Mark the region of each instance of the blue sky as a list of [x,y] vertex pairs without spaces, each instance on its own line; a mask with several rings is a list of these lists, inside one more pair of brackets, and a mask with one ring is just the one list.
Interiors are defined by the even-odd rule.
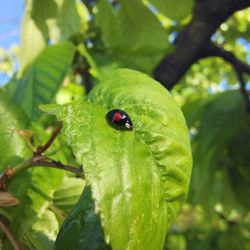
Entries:
[[23,13],[24,9],[24,0],[11,0],[3,1],[4,0],[0,1],[0,47],[6,48],[7,49],[11,47],[11,45],[20,43],[20,27]]
[[[5,1],[1,0],[0,3],[0,47],[5,49],[9,49],[12,46],[16,44],[20,44],[20,30],[22,18],[24,10],[24,0],[9,0]],[[5,83],[9,80],[9,77],[5,75],[0,73],[0,86]]]

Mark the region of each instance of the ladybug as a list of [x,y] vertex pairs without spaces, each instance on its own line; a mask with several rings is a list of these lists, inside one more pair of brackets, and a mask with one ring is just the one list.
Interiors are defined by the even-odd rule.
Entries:
[[110,125],[116,128],[123,130],[132,130],[133,128],[133,124],[129,116],[125,111],[118,109],[114,109],[112,110],[111,110],[106,114],[106,118]]

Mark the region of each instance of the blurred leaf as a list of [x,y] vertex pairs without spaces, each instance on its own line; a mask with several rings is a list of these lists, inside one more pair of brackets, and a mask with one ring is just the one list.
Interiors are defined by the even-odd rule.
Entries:
[[60,88],[56,95],[55,100],[56,98],[56,103],[61,104],[65,104],[70,102],[76,100],[82,99],[84,95],[84,90],[83,86],[82,86],[78,84],[72,83],[68,83],[67,85]]
[[83,7],[78,7],[82,17],[80,18],[76,5],[83,5],[79,3],[76,4],[75,0],[53,0],[55,1],[47,0],[39,1],[27,0],[26,2],[25,13],[22,25],[21,43],[20,54],[20,69],[19,76],[22,75],[27,68],[37,57],[47,45],[49,41],[53,43],[66,40],[72,36],[86,31],[87,21],[86,19],[84,23]]
[[61,187],[56,190],[54,194],[53,201],[56,207],[60,208],[63,211],[67,213],[70,211],[77,202],[78,201],[80,196],[83,191],[84,185],[85,185],[85,181],[81,179],[77,178],[69,177],[65,177],[61,185]]
[[213,207],[218,203],[223,204],[224,209],[228,211],[234,208],[241,209],[243,208],[237,203],[237,199],[233,191],[234,185],[229,178],[227,173],[227,169],[232,158],[231,154],[227,154],[227,148],[230,142],[247,126],[247,122],[245,110],[245,105],[242,97],[239,91],[227,91],[210,97],[208,102],[203,107],[201,111],[200,125],[198,127],[198,133],[194,138],[193,142],[194,166],[191,183],[190,200],[196,204],[199,203],[203,205],[208,213],[213,213]]
[[27,155],[28,151],[27,150],[27,146],[23,138],[19,135],[18,130],[27,128],[29,124],[29,120],[25,114],[22,109],[15,104],[7,95],[4,91],[0,89],[0,135],[1,140],[0,143],[0,171],[4,170],[7,166],[4,164],[9,164],[8,160],[15,156],[22,156]]
[[232,187],[235,192],[236,197],[238,201],[248,209],[250,209],[250,200],[245,198],[250,196],[250,164],[249,166],[250,158],[250,138],[249,127],[246,127],[246,129],[241,131],[230,143],[229,148],[229,152],[228,152],[230,159],[228,163],[228,171]]
[[95,16],[96,20],[96,25],[100,30],[107,54],[127,67],[137,69],[149,73],[151,73],[154,68],[160,61],[166,52],[169,46],[167,42],[168,40],[167,33],[153,14],[140,0],[129,0],[120,2],[120,8],[117,10],[113,9],[112,5],[106,0],[100,0],[97,4],[97,12]]
[[181,235],[172,235],[174,234],[167,236],[165,247],[164,245],[164,250],[185,250],[187,249],[187,245],[186,240],[184,236],[180,234]]
[[90,66],[90,71],[91,75],[95,77],[97,79],[101,80],[105,77],[108,77],[109,75],[114,69],[122,67],[122,63],[112,59],[112,57],[105,54],[88,49],[82,44],[78,46],[78,50],[81,55],[86,58]]
[[48,103],[52,101],[66,74],[72,61],[75,50],[73,44],[66,42],[61,44],[50,46],[43,51],[37,58],[32,65],[25,74],[20,80],[17,88],[14,94],[14,98],[32,120],[36,120],[41,114],[37,107],[40,104]]
[[217,94],[204,108],[202,112],[198,137],[197,135],[197,140],[199,140],[202,147],[203,152],[207,151],[214,145],[222,145],[234,136],[241,128],[245,126],[246,122],[245,108],[243,98],[239,91],[227,91],[220,94]]
[[57,7],[54,1],[47,0],[43,1],[39,1],[27,0],[26,2],[24,18],[23,18],[21,34],[21,38],[20,57],[19,55],[20,63],[20,76],[24,71],[46,46],[48,41],[48,28],[46,24],[46,20],[53,17],[57,11]]
[[182,110],[186,119],[188,127],[190,128],[196,124],[198,120],[199,123],[204,106],[210,101],[211,97],[204,98],[204,97],[202,98],[194,98],[194,100],[187,102],[183,105]]
[[11,193],[20,200],[20,204],[17,207],[9,209],[8,211],[12,218],[10,227],[14,234],[25,249],[30,250],[36,249],[41,250],[48,249],[48,250],[53,248],[54,241],[59,230],[59,225],[55,213],[49,210],[49,205],[52,200],[53,194],[55,190],[61,184],[64,174],[64,172],[60,170],[48,168],[33,168],[31,171],[22,173],[17,175],[12,178],[8,186]]
[[194,4],[194,0],[180,0],[176,1],[170,0],[149,0],[158,10],[159,11],[164,14],[171,19],[179,21],[192,14],[193,4]]
[[[87,183],[91,185],[96,208],[100,215],[104,229],[106,241],[110,243],[113,249],[134,248],[145,246],[149,249],[159,249],[163,246],[167,229],[175,217],[185,199],[188,187],[192,160],[190,151],[189,138],[184,119],[180,110],[169,93],[159,84],[147,76],[135,71],[122,69],[114,71],[112,75],[92,91],[88,98],[89,103],[85,100],[62,106],[56,105],[43,106],[43,110],[55,114],[64,124],[64,131],[79,163],[84,164]],[[120,108],[127,111],[131,116],[135,127],[134,131],[117,131],[109,125],[105,118],[107,111],[113,108]]]
[[[77,2],[77,4],[75,0],[55,0],[57,7],[57,12],[53,13],[56,14],[54,19],[48,21],[49,37],[53,43],[61,41],[65,41],[74,35],[85,32],[87,28],[87,16],[86,12],[87,12],[86,8],[84,8],[82,3],[81,2]],[[79,14],[80,12],[81,16]]]

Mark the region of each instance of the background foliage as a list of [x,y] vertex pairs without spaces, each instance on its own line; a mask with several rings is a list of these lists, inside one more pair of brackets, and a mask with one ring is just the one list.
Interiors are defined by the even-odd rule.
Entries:
[[[15,166],[32,155],[32,149],[44,144],[57,123],[52,117],[49,118],[38,109],[39,105],[55,102],[61,104],[81,99],[105,77],[110,75],[114,69],[124,67],[140,71],[152,76],[153,71],[165,55],[173,51],[175,38],[192,16],[193,1],[158,1],[142,0],[110,1],[106,0],[88,1],[88,9],[82,2],[58,0],[35,1],[27,0],[25,7],[20,48],[9,51],[0,50],[1,72],[10,76],[10,80],[0,91],[0,169],[2,173],[9,164]],[[194,163],[189,196],[179,216],[171,227],[165,243],[165,249],[173,250],[196,249],[241,250],[250,249],[250,202],[248,198],[250,194],[250,147],[249,114],[245,110],[245,102],[240,92],[236,76],[230,65],[219,58],[208,58],[195,63],[172,90],[172,94],[183,110],[190,133]],[[14,176],[9,182],[8,189],[21,203],[16,207],[0,207],[0,217],[9,225],[13,233],[26,249],[51,249],[62,223],[78,200],[85,183],[74,175],[53,169],[34,168]],[[233,52],[242,60],[247,62],[250,56],[249,37],[249,8],[236,13],[223,23],[213,36],[214,42]],[[64,136],[60,135],[49,149],[47,153],[54,156],[52,158],[78,167],[70,147],[65,142]],[[91,222],[93,233],[100,244],[104,244],[98,218],[94,217],[94,208],[91,202],[85,205],[89,214],[81,218],[82,224]],[[1,231],[0,247],[11,249],[10,243]],[[90,199],[90,191],[86,188],[81,199]],[[17,73],[14,69],[17,54],[20,66]],[[99,246],[83,245],[89,250]],[[81,212],[77,209],[73,211],[77,215]],[[64,237],[63,245],[69,239]]]

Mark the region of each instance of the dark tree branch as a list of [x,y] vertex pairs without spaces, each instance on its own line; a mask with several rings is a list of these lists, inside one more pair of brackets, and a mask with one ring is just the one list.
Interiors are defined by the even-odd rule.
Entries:
[[249,95],[246,89],[246,85],[244,79],[244,74],[248,74],[250,77],[250,65],[247,64],[238,59],[232,52],[224,50],[222,47],[217,46],[211,42],[209,42],[206,47],[200,55],[200,58],[203,58],[213,56],[219,57],[231,64],[236,73],[237,76],[240,84],[240,89],[245,102],[247,112],[250,113],[250,102]]
[[249,74],[250,76],[250,66],[239,59],[231,52],[226,50],[222,47],[216,45],[211,42],[209,42],[208,44],[207,42],[205,49],[200,54],[198,59],[209,57],[213,56],[222,58],[223,59],[232,65],[236,71],[240,71],[243,73]]
[[250,0],[196,0],[191,22],[181,31],[176,40],[176,47],[174,52],[166,56],[155,70],[154,74],[155,78],[163,84],[166,88],[171,89],[182,77],[192,64],[196,62],[201,56],[202,52],[206,47],[208,42],[215,31],[222,23],[236,11],[241,10],[250,6]]

